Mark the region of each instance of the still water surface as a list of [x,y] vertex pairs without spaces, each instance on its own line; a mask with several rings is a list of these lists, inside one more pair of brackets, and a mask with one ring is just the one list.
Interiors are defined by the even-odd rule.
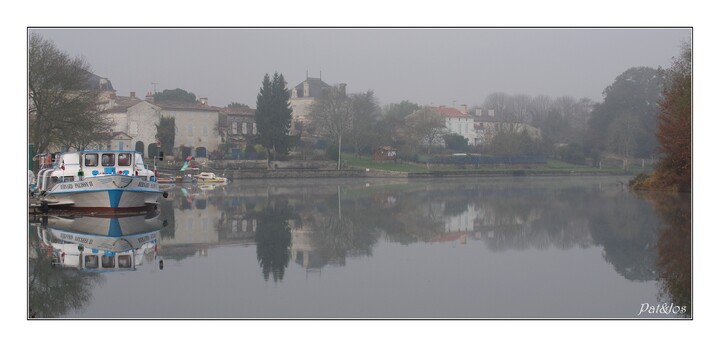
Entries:
[[[31,218],[29,225],[29,314],[36,317],[91,318],[664,318],[691,317],[690,197],[677,195],[641,197],[616,184],[625,177],[594,177],[590,178],[498,178],[402,181],[368,180],[242,181],[222,187],[175,187],[161,205],[159,213],[111,220],[77,216],[69,221],[51,217],[44,224]],[[50,265],[53,258],[44,246],[43,238],[78,249],[69,236],[58,236],[58,230],[82,236],[88,227],[115,234],[115,245],[152,241],[136,252],[134,271],[90,271]]]

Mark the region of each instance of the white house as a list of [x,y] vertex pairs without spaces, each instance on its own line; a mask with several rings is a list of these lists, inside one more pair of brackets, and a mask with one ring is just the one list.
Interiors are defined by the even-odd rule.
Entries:
[[477,136],[472,116],[467,113],[466,105],[462,105],[463,109],[452,108],[444,106],[435,107],[431,107],[431,109],[441,115],[445,120],[445,126],[449,132],[460,135],[468,139],[468,143],[471,145],[475,144]]

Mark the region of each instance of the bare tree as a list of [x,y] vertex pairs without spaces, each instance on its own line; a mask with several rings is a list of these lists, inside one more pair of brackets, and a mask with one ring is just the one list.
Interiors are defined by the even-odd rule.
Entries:
[[640,128],[640,123],[638,119],[628,112],[623,112],[616,117],[610,124],[608,138],[609,149],[622,156],[623,158],[623,169],[627,171],[628,159],[634,156],[637,146],[635,135]]
[[537,123],[545,120],[550,112],[552,103],[552,99],[545,95],[538,95],[532,99],[529,112],[533,123]]
[[350,97],[352,101],[353,115],[354,120],[351,131],[352,140],[356,156],[359,156],[362,147],[372,146],[377,142],[378,136],[374,130],[380,116],[381,110],[374,95],[373,91],[366,91],[368,92],[351,94]]
[[532,103],[532,98],[525,94],[517,94],[519,95],[514,95],[510,98],[509,109],[509,115],[511,119],[520,122],[526,123],[530,121],[531,115],[530,111]]
[[318,130],[320,134],[331,140],[337,140],[338,146],[338,158],[337,169],[340,170],[341,166],[341,161],[342,141],[343,137],[349,133],[353,126],[354,121],[353,114],[353,104],[351,99],[337,86],[332,87],[324,90],[320,97],[315,100],[310,109],[310,118],[313,124]]
[[90,141],[97,140],[101,133],[108,133],[112,125],[106,118],[99,115],[95,104],[100,91],[87,85],[90,74],[90,65],[83,58],[72,58],[54,46],[53,42],[43,38],[38,34],[34,33],[30,36],[28,63],[29,140],[35,144],[37,152],[44,152],[51,144],[60,144],[83,147]]
[[500,92],[496,92],[487,96],[483,104],[483,108],[489,110],[494,110],[495,116],[501,118],[506,117],[510,109],[511,98],[508,94]]
[[441,115],[428,107],[425,107],[412,113],[405,118],[405,127],[403,130],[405,136],[410,142],[414,142],[419,146],[426,146],[426,152],[429,156],[432,145],[437,143],[442,136],[447,132],[445,125],[445,121]]

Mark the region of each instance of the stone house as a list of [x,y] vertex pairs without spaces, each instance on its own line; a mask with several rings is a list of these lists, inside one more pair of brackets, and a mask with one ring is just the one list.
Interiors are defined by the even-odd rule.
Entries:
[[251,138],[258,134],[257,125],[255,121],[255,110],[248,107],[243,107],[239,108],[224,108],[219,111],[218,131],[221,138],[221,142],[225,145],[224,152],[233,154],[234,156],[238,156],[240,152],[244,150],[249,143]]
[[176,126],[175,147],[179,149],[177,154],[182,157],[193,156],[199,158],[207,158],[210,152],[218,149],[221,142],[221,138],[217,131],[220,112],[221,108],[209,106],[207,98],[200,98],[198,102],[160,101],[152,103],[160,108],[160,116],[165,117],[174,117]]
[[145,157],[151,157],[157,155],[156,136],[156,129],[155,125],[159,123],[160,113],[160,107],[149,102],[136,97],[133,91],[129,97],[115,96],[108,104],[105,114],[113,119],[115,123],[114,132],[121,132],[130,137],[123,149],[130,150],[135,150],[143,153]]
[[[323,90],[331,88],[332,87],[319,78],[315,78],[307,77],[306,80],[290,89],[291,94],[290,103],[292,110],[292,115],[293,119],[290,134],[296,134],[303,131],[303,126],[309,124],[309,117],[311,106],[316,99],[323,94]],[[343,83],[339,85],[343,93],[347,85]]]

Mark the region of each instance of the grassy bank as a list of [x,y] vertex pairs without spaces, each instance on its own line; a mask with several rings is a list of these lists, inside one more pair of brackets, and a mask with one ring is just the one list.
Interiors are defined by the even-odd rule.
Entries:
[[625,172],[621,169],[602,169],[588,166],[571,164],[555,160],[547,160],[546,164],[542,165],[483,165],[477,168],[471,167],[459,167],[445,166],[430,164],[429,169],[423,164],[413,163],[377,162],[368,157],[357,157],[349,155],[343,157],[343,160],[348,167],[355,168],[364,168],[411,173],[439,173],[437,174],[456,172],[499,174],[521,171],[529,173],[544,174],[542,173],[553,174],[573,173],[582,174],[635,174],[639,172]]

